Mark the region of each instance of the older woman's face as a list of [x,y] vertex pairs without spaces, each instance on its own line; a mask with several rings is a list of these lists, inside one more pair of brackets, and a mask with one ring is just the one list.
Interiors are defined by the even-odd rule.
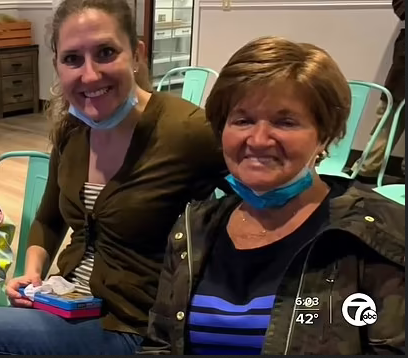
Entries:
[[56,69],[59,76],[65,98],[74,106],[89,117],[97,121],[108,118],[127,98],[134,85],[134,57],[128,37],[120,28],[115,18],[102,11],[94,9],[87,9],[80,13],[72,15],[65,20],[60,28],[55,63]]
[[308,107],[305,99],[294,85],[283,84],[270,88],[261,88],[248,94],[233,108],[228,117],[222,135],[224,158],[231,174],[253,190],[263,192],[284,184],[292,179],[307,165],[313,164],[316,155],[325,148],[319,141],[314,118]]

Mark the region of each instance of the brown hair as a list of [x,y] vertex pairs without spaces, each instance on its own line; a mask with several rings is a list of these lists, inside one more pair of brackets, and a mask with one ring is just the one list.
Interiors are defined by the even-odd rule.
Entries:
[[[125,0],[63,0],[57,8],[52,20],[51,27],[50,46],[55,58],[57,57],[57,51],[60,27],[69,16],[79,13],[87,9],[95,9],[103,11],[116,19],[122,30],[128,37],[132,51],[135,55],[138,46],[138,42],[135,19],[128,4]],[[68,114],[68,110],[69,104],[64,97],[58,80],[51,88],[51,98],[45,111],[46,117],[54,123],[50,136],[53,145],[59,147],[71,131],[83,125],[80,121],[70,118]],[[140,64],[138,72],[135,76],[136,83],[143,89],[147,91],[152,90],[149,78],[149,71],[144,59],[140,59]]]
[[344,137],[351,104],[351,94],[347,81],[334,61],[327,52],[311,44],[295,43],[279,37],[263,37],[250,42],[236,52],[223,68],[207,99],[205,108],[207,116],[217,134],[221,133],[230,112],[242,98],[257,86],[272,86],[283,81],[293,81],[306,94],[309,107],[314,115],[320,141],[329,143]]

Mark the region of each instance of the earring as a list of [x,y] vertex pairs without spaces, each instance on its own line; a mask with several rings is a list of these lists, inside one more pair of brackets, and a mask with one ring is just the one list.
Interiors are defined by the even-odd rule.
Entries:
[[318,154],[316,159],[318,160],[315,160],[319,163],[320,162],[327,158],[328,154],[326,150],[323,150],[322,152]]

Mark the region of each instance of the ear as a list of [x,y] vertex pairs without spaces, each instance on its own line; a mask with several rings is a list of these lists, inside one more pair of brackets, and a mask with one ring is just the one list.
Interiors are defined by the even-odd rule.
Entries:
[[328,142],[328,140],[318,146],[316,153],[317,153],[314,165],[319,163],[327,157],[327,149],[329,140]]
[[136,56],[138,57],[138,61],[142,60],[145,61],[146,59],[146,46],[144,42],[142,41],[138,41],[138,43],[136,51]]
[[133,57],[133,63],[134,71],[137,72],[139,71],[140,63],[146,61],[145,57],[146,55],[146,47],[143,41],[139,41],[137,45],[137,47]]

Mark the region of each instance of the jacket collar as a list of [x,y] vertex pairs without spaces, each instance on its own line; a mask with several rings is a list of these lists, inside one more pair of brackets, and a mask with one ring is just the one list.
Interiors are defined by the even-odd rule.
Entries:
[[[356,186],[354,181],[347,179],[335,177],[324,176],[323,179],[338,195],[330,201],[329,224],[315,239],[324,238],[330,239],[330,235],[322,235],[331,230],[341,230],[346,232],[356,239],[362,242],[389,260],[399,265],[405,266],[405,211],[398,205],[386,200],[368,188]],[[241,200],[236,194],[223,198],[202,203],[192,203],[190,219],[193,224],[191,233],[193,260],[193,277],[197,278],[200,270],[216,239],[216,232],[227,215],[228,217]]]

